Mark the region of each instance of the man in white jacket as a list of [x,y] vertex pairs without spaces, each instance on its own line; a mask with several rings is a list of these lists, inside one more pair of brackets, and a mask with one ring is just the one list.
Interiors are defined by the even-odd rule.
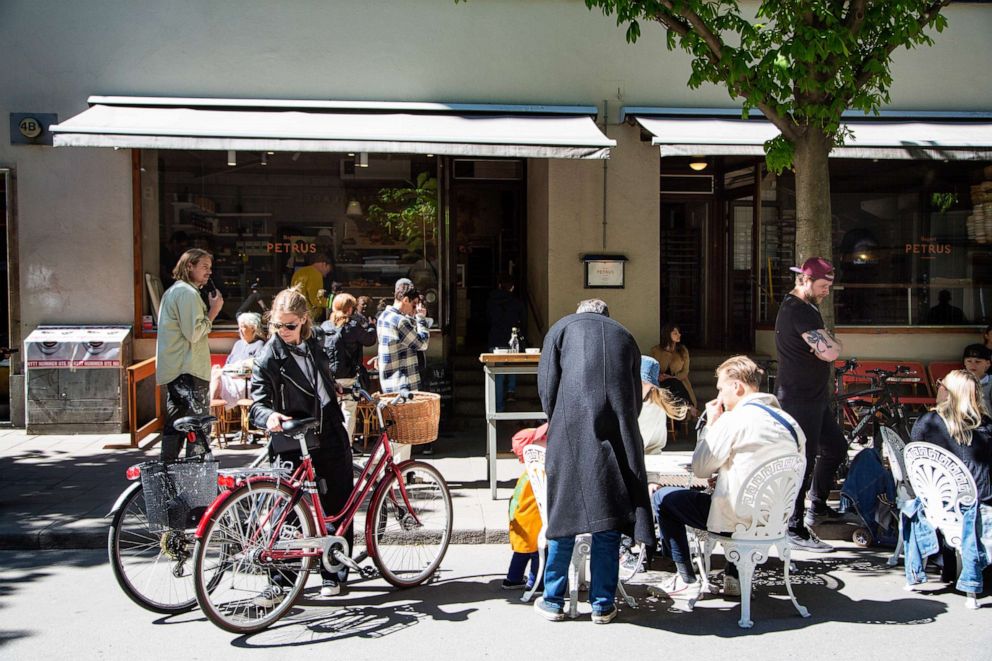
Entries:
[[[652,501],[659,524],[662,548],[675,562],[678,573],[661,587],[670,595],[696,600],[701,586],[693,570],[685,526],[709,530],[714,533],[731,534],[738,524],[750,525],[750,520],[735,511],[735,504],[744,482],[754,469],[773,457],[789,455],[804,456],[805,437],[797,422],[782,410],[775,395],[758,392],[761,369],[748,356],[735,356],[722,363],[716,370],[718,396],[706,405],[707,424],[701,431],[692,461],[692,471],[697,477],[709,479],[714,488],[712,494],[681,488],[660,488],[653,492]],[[735,566],[728,564],[723,594],[734,596],[741,594]]]

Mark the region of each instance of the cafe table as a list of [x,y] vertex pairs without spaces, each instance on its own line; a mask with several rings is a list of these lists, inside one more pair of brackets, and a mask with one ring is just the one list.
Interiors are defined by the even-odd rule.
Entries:
[[530,411],[496,412],[496,375],[532,375],[537,374],[540,353],[484,353],[478,358],[483,365],[485,377],[485,414],[487,425],[487,463],[492,499],[497,499],[497,447],[496,422],[503,420],[529,420],[542,421],[547,419],[543,411]]

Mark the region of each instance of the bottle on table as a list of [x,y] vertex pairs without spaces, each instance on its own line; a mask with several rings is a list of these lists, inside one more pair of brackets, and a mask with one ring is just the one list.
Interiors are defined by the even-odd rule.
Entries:
[[509,342],[509,347],[510,353],[520,353],[520,348],[519,329],[514,326],[511,330],[511,336]]

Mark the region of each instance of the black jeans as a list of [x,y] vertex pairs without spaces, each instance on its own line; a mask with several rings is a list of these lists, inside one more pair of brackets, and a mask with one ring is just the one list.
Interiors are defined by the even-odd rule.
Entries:
[[[185,435],[174,428],[175,421],[185,416],[204,416],[208,414],[208,398],[209,382],[189,374],[182,374],[166,385],[166,413],[162,435],[161,450],[161,459],[165,462],[175,461],[179,455]],[[208,451],[209,447],[197,448],[187,445],[187,457]]]
[[833,485],[837,469],[846,458],[847,442],[826,400],[812,401],[781,399],[780,403],[783,409],[798,422],[806,437],[805,454],[807,462],[803,482],[798,493],[794,511],[789,523],[790,530],[802,530],[805,511],[805,499],[808,491],[811,505],[825,504]]
[[[337,515],[347,502],[352,491],[354,478],[351,446],[339,447],[326,447],[331,444],[322,437],[320,447],[310,451],[312,461],[317,480],[320,500],[325,516]],[[339,571],[337,576],[328,572],[321,565],[321,574],[324,579],[336,580],[343,583],[349,574],[347,566]],[[302,455],[298,452],[289,452],[278,455],[278,460],[292,462],[294,469],[302,463]],[[354,532],[352,523],[343,535],[348,541],[349,549],[353,546]],[[333,524],[328,524],[330,533],[334,534]]]

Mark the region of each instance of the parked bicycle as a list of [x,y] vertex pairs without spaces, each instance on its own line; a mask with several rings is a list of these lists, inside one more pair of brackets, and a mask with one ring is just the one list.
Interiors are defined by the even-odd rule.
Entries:
[[216,420],[214,416],[190,417],[178,419],[173,426],[185,435],[189,448],[186,459],[166,464],[157,460],[128,467],[126,475],[133,483],[118,498],[108,515],[113,517],[108,534],[108,555],[115,578],[126,595],[139,606],[157,613],[174,614],[188,611],[196,605],[192,568],[195,528],[208,505],[218,496],[218,483],[234,483],[257,473],[265,455],[259,455],[248,469],[219,471],[209,452],[208,430]]
[[851,358],[843,366],[835,368],[835,404],[838,423],[844,431],[849,444],[870,445],[880,452],[882,443],[880,428],[884,426],[891,428],[908,443],[910,426],[908,417],[895,386],[901,381],[919,376],[909,366],[897,365],[895,370],[873,369],[866,371],[870,384],[868,388],[852,392],[843,392],[843,376],[857,368],[857,359]]
[[[433,466],[417,460],[394,464],[389,435],[394,423],[383,415],[384,408],[401,404],[412,396],[405,392],[390,400],[380,399],[375,407],[382,431],[346,504],[339,513],[324,513],[318,496],[317,481],[306,441],[306,430],[319,423],[313,418],[283,421],[282,429],[300,443],[302,462],[289,478],[253,477],[215,501],[197,530],[193,572],[196,595],[202,610],[215,625],[234,633],[255,633],[275,623],[294,606],[318,561],[331,573],[347,567],[364,577],[373,577],[376,571],[353,560],[345,534],[366,498],[370,496],[364,531],[366,551],[385,580],[400,588],[417,586],[435,575],[447,549],[452,531],[452,500],[445,480]],[[370,401],[368,393],[356,387],[354,393]]]

